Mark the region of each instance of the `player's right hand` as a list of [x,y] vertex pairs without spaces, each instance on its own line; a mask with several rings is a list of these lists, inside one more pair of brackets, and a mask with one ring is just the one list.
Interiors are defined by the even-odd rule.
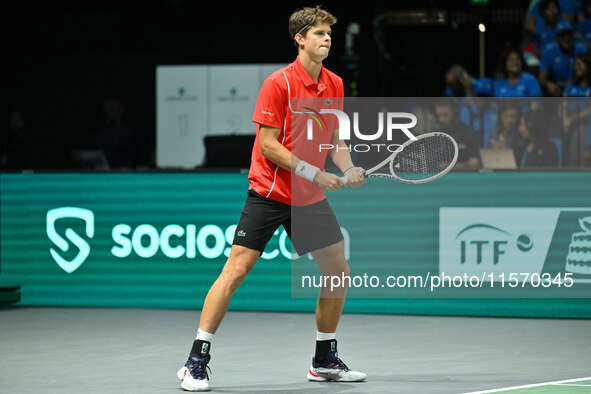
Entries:
[[324,190],[331,191],[338,191],[343,187],[347,187],[347,182],[345,178],[341,178],[333,174],[321,171],[318,171],[315,177],[314,176],[314,181],[318,186]]

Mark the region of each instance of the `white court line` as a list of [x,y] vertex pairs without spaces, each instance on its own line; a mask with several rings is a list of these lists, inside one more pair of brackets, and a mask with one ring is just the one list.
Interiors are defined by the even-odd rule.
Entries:
[[466,393],[464,394],[477,394],[494,393],[514,390],[528,388],[550,385],[566,383],[575,382],[586,380],[590,380],[591,377],[586,377],[584,378],[580,378],[565,380],[548,382],[517,386],[489,390],[472,392]]
[[560,383],[555,385],[569,386],[584,387],[591,387],[591,385],[578,384],[566,383]]

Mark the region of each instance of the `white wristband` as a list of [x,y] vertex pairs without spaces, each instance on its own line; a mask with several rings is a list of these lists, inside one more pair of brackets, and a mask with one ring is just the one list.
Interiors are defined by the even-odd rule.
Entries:
[[310,181],[312,183],[316,174],[319,170],[319,168],[308,163],[302,160],[301,160],[297,166],[295,172],[295,174],[304,178]]

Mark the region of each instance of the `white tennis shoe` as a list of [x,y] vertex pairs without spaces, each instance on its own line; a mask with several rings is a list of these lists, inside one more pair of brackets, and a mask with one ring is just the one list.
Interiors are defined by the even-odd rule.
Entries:
[[312,359],[312,364],[307,375],[307,379],[311,381],[322,382],[328,381],[345,382],[359,382],[364,381],[367,377],[366,373],[351,370],[338,358],[337,353],[333,351],[329,351],[324,360],[320,362],[316,362],[315,358]]
[[211,358],[209,354],[202,355],[191,354],[188,360],[182,368],[177,372],[177,376],[181,381],[181,386],[184,390],[191,391],[209,391],[208,367],[207,365]]

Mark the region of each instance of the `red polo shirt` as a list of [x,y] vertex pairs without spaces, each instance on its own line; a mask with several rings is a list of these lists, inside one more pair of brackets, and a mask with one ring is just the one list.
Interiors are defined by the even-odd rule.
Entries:
[[259,138],[261,125],[277,128],[281,130],[278,141],[299,158],[323,170],[328,149],[319,150],[319,144],[330,144],[333,130],[337,128],[336,116],[324,114],[320,119],[320,126],[314,119],[313,124],[313,140],[307,140],[307,120],[313,118],[301,112],[310,112],[310,105],[317,111],[322,108],[342,109],[342,101],[344,91],[342,79],[322,66],[318,83],[314,82],[305,70],[298,56],[295,61],[286,67],[275,72],[266,79],[259,94],[252,121],[257,123],[257,133],[253,150],[249,178],[249,186],[262,196],[284,203],[296,206],[310,205],[325,199],[324,191],[314,183],[295,175],[272,162],[261,154]]

